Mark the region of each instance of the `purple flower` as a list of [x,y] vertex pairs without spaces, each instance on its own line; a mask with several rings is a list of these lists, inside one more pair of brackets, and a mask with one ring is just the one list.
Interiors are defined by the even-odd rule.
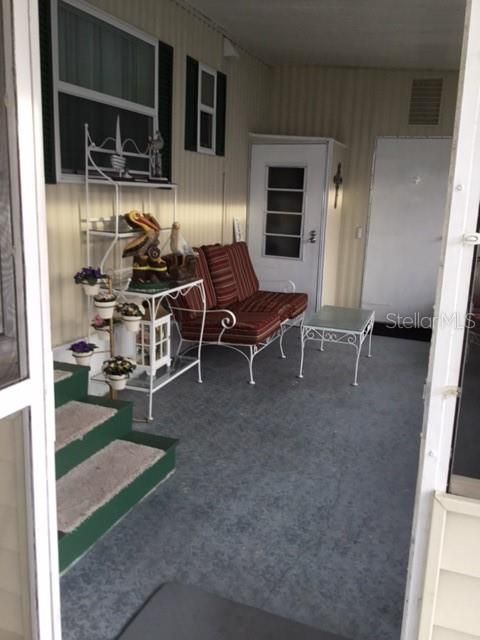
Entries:
[[93,350],[99,347],[93,343],[89,343],[85,341],[79,341],[70,345],[69,349],[74,353],[89,353],[95,351]]
[[74,276],[74,280],[76,284],[87,284],[94,285],[100,280],[106,277],[106,275],[102,273],[100,269],[89,266],[90,267],[84,267],[78,272]]

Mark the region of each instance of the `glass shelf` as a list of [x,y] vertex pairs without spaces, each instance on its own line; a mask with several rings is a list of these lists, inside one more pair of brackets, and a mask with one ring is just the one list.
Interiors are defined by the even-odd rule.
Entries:
[[[153,385],[152,390],[156,391],[189,369],[197,365],[199,360],[195,357],[187,356],[178,356],[172,359],[170,367],[162,367],[153,378]],[[150,375],[145,371],[131,377],[128,381],[127,388],[150,393]],[[137,366],[137,371],[144,368],[140,366]]]

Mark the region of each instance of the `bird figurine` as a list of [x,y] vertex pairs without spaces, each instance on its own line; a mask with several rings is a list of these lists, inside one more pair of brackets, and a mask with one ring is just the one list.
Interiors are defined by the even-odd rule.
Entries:
[[170,248],[172,255],[172,263],[169,268],[171,274],[177,281],[182,281],[195,276],[196,257],[195,253],[183,236],[180,231],[180,225],[177,221],[172,224],[170,239]]
[[125,247],[122,254],[123,257],[133,256],[133,272],[132,283],[158,282],[169,277],[167,266],[165,262],[161,257],[161,251],[159,247],[159,236],[161,228],[156,219],[150,213],[142,213],[136,210],[132,210],[123,216],[131,228],[140,232],[138,236],[131,240]]
[[180,232],[180,225],[177,221],[172,224],[170,239],[170,248],[174,257],[175,255],[177,262],[180,257],[181,259],[181,266],[185,265],[186,256],[193,254],[193,250]]

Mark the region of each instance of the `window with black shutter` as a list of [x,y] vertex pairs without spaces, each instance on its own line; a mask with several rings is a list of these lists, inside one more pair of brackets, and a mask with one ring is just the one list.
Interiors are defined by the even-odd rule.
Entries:
[[160,131],[165,144],[162,153],[163,176],[171,181],[171,140],[173,49],[149,35],[79,0],[40,0],[40,27],[45,149],[45,172],[47,181],[52,182],[62,179],[80,179],[84,172],[85,156],[84,124],[88,124],[91,138],[100,145],[108,137],[115,137],[117,116],[120,120],[122,139],[130,138],[142,152],[146,150],[149,137]]
[[214,70],[188,56],[186,62],[186,96],[185,119],[185,149],[215,155],[223,156],[225,152],[226,86],[226,77],[223,73]]

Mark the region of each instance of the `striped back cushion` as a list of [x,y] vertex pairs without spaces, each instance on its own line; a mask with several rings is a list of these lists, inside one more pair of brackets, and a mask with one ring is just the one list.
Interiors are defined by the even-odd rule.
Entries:
[[218,307],[224,307],[233,304],[239,300],[237,286],[228,252],[225,247],[218,245],[209,245],[201,247],[205,254],[214,288]]
[[[207,262],[204,253],[201,249],[194,249],[197,254],[196,269],[196,278],[203,278],[204,286],[206,297],[206,309],[212,309],[216,307],[217,301],[213,284],[210,275]],[[177,301],[172,302],[172,306],[176,306],[198,310],[203,310],[203,305],[201,295],[198,288],[193,288],[187,295],[179,297]],[[179,320],[192,319],[198,315],[194,313],[189,314],[184,312],[177,312],[176,315]]]
[[259,282],[254,270],[249,254],[248,248],[246,242],[238,242],[225,246],[230,258],[231,263],[238,291],[238,300],[242,302],[257,292],[259,288]]

